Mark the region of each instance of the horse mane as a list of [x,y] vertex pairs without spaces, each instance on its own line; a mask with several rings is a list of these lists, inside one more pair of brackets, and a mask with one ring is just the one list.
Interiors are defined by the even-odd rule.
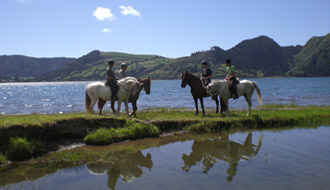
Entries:
[[198,77],[191,73],[187,72],[186,71],[186,76],[191,76],[193,79],[200,80]]

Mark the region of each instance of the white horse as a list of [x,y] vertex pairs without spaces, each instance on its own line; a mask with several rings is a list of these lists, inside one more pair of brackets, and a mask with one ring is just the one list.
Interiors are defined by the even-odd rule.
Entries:
[[[93,108],[98,99],[101,98],[107,101],[111,101],[111,92],[109,86],[105,85],[105,83],[103,82],[93,82],[95,83],[88,84],[85,89],[85,112],[88,113],[94,113]],[[130,95],[134,94],[138,92],[140,87],[140,82],[139,84],[138,80],[133,77],[127,77],[118,81],[119,88],[117,92],[118,101],[118,105],[117,116],[119,116],[120,109],[121,107],[121,103],[124,102],[127,115],[127,117],[129,117],[128,106],[128,100],[130,96]]]
[[[217,93],[223,100],[225,104],[225,109],[228,116],[229,116],[228,99],[233,97],[231,96],[235,96],[234,93],[231,93],[228,87],[228,84],[226,80],[219,80],[221,81],[213,80],[206,88],[207,92],[211,97],[212,99],[216,97]],[[240,98],[243,94],[248,105],[248,111],[247,116],[251,115],[250,114],[252,103],[251,98],[254,91],[254,89],[256,89],[258,98],[259,105],[262,105],[263,103],[261,96],[260,91],[255,81],[244,80],[237,84],[237,94]]]

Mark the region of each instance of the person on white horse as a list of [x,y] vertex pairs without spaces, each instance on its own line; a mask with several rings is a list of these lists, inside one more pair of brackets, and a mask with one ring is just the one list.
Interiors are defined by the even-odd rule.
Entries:
[[[231,92],[229,88],[228,81],[229,80],[232,82],[236,82],[236,74],[234,68],[229,66],[231,61],[227,58],[226,63],[229,68],[228,69],[228,74],[226,78],[226,80],[213,80],[206,88],[207,93],[211,96],[212,100],[213,99],[218,95],[222,98],[225,105],[224,104],[224,109],[226,112],[228,117],[230,115],[228,105],[228,99],[231,98],[237,98],[243,95],[244,95],[246,101],[248,105],[248,111],[247,116],[249,116],[250,115],[252,103],[251,98],[253,94],[254,90],[256,90],[258,98],[259,105],[263,105],[261,94],[256,82],[247,80],[240,81],[237,85],[237,89],[235,95]],[[234,77],[235,79],[231,79]]]
[[[239,96],[237,94],[237,80],[235,68],[232,64],[231,66],[231,60],[229,59],[227,59],[225,63],[226,63],[226,67],[227,77],[226,75],[225,79],[228,83],[229,89],[230,90],[232,95],[231,96],[234,100],[239,98]],[[234,93],[234,97],[233,95]]]
[[[109,67],[107,71],[107,83],[101,82],[95,82],[87,85],[85,93],[85,113],[93,113],[93,108],[95,104],[99,98],[103,99],[105,101],[113,101],[118,100],[118,109],[116,113],[118,117],[119,115],[121,104],[124,100],[127,116],[129,118],[128,105],[128,100],[131,95],[135,95],[140,89],[140,82],[136,78],[132,77],[126,77],[118,81],[113,72],[112,69],[114,65],[114,61],[110,60],[108,63]],[[110,85],[110,90],[108,89]]]
[[107,70],[106,78],[107,80],[106,85],[109,85],[111,93],[111,99],[112,101],[116,101],[118,99],[117,96],[117,91],[119,87],[117,83],[117,80],[114,73],[112,69],[114,66],[114,62],[113,60],[109,60],[108,62],[108,66],[109,66]]
[[124,78],[128,76],[126,72],[127,66],[127,64],[126,63],[122,63],[121,66],[121,68],[118,73],[118,78],[120,79]]

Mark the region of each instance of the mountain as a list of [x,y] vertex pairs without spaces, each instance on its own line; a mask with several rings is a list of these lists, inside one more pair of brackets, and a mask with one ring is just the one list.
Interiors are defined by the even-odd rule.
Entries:
[[37,76],[43,74],[56,70],[62,67],[75,60],[74,58],[40,58],[28,57],[20,55],[14,55],[10,56],[4,55],[0,57],[0,81],[1,79],[10,80],[19,80],[19,78],[32,78]]
[[290,70],[287,74],[294,76],[302,76],[309,77],[314,76],[318,77],[323,76],[330,76],[330,34],[322,37],[313,37],[305,44],[303,48],[298,54],[294,56],[294,60],[295,64]]
[[[150,77],[154,79],[179,79],[180,73],[186,70],[198,76],[201,69],[200,60],[206,60],[212,70],[214,78],[224,78],[226,74],[225,71],[225,59],[230,58],[237,71],[239,77],[261,77],[284,76],[330,76],[330,34],[323,37],[313,37],[303,46],[299,45],[282,47],[272,39],[266,36],[260,36],[256,38],[245,40],[228,50],[224,50],[216,46],[211,47],[209,50],[195,52],[188,56],[173,59],[155,55],[139,55],[115,52],[104,52],[95,50],[77,59],[57,58],[51,58],[48,63],[45,59],[38,59],[21,56],[19,61],[13,62],[3,61],[3,59],[8,60],[8,56],[0,56],[0,79],[7,80],[11,79],[16,76],[21,77],[31,77],[25,80],[37,81],[69,81],[92,80],[105,80],[108,59],[113,59],[116,63],[114,69],[117,72],[120,68],[120,63],[124,62],[128,64],[128,74],[137,78],[146,77]],[[51,59],[54,62],[50,63]]]
[[98,50],[93,51],[69,64],[68,64],[61,68],[52,72],[34,78],[38,81],[59,81],[63,80],[67,81],[94,80],[105,80],[106,72],[108,66],[106,62],[110,59],[114,59],[117,64],[115,64],[114,70],[118,71],[120,68],[120,63],[124,62],[129,65],[128,70],[130,76],[141,77],[148,77],[147,73],[153,76],[157,75],[152,75],[152,71],[156,69],[161,67],[167,63],[169,59],[160,56],[154,55],[138,55],[122,53],[112,52],[102,52]]

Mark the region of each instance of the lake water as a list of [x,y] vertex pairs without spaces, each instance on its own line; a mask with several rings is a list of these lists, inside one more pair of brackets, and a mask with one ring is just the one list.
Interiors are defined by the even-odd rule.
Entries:
[[[20,114],[43,113],[55,113],[80,112],[84,112],[84,104],[85,86],[92,82],[37,82],[35,83],[0,83],[0,114]],[[330,77],[326,78],[276,78],[254,79],[249,79],[257,82],[261,92],[264,103],[277,104],[316,105],[330,105]],[[161,107],[178,108],[176,107],[194,108],[194,102],[190,92],[190,87],[180,88],[181,80],[162,80],[158,81],[152,81],[151,90],[151,94],[147,96],[143,90],[138,101],[138,108],[141,109]],[[247,108],[247,104],[242,96],[239,100],[230,100],[229,104],[230,108],[240,109]],[[204,101],[205,107],[215,109],[215,103],[209,98]],[[258,105],[256,94],[255,92],[252,99],[254,108]],[[104,110],[110,110],[110,106],[108,103]],[[94,106],[94,110],[98,109]]]
[[78,189],[82,190],[93,189],[116,189],[120,190],[141,189],[145,190],[154,189],[169,189],[173,190],[186,189],[198,190],[203,189],[304,189],[330,189],[330,126],[325,126],[316,128],[302,128],[288,130],[241,132],[223,136],[211,135],[193,135],[171,136],[153,139],[147,139],[130,142],[117,143],[107,146],[96,147],[92,146],[79,147],[75,149],[92,151],[96,153],[109,151],[119,146],[136,147],[130,151],[118,151],[111,154],[111,161],[85,164],[77,167],[64,169],[46,168],[27,163],[22,163],[5,170],[0,170],[0,189]]

